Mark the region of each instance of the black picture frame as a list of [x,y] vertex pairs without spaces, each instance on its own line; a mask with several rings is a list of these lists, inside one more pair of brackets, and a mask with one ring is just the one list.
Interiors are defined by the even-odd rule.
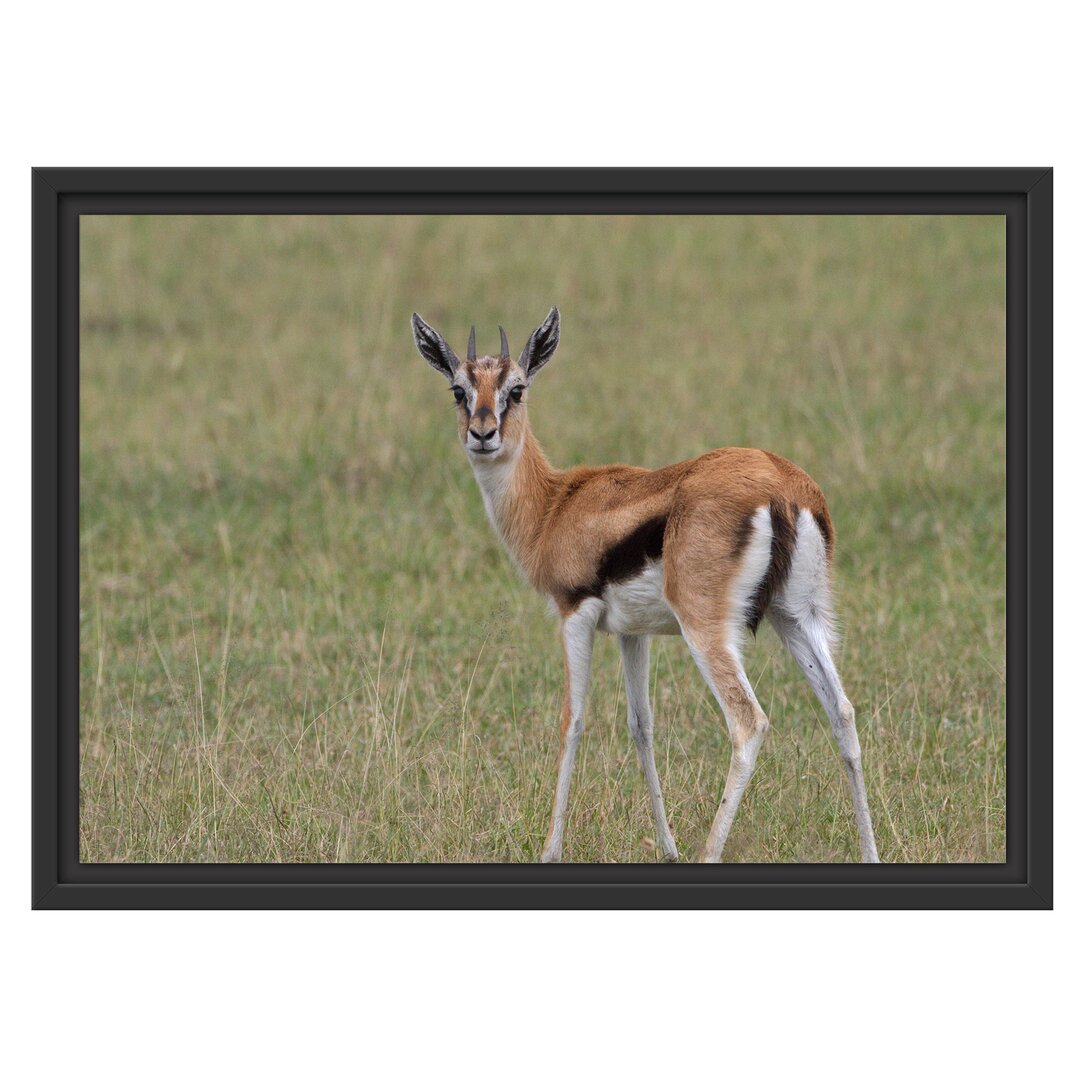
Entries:
[[[41,908],[1048,908],[1052,907],[1052,172],[1045,168],[910,169],[41,169],[32,172],[33,378],[33,740],[32,905]],[[103,213],[543,213],[1001,214],[1007,221],[1007,861],[1000,864],[940,865],[238,865],[80,864],[78,860],[78,302],[78,221],[82,214]]]

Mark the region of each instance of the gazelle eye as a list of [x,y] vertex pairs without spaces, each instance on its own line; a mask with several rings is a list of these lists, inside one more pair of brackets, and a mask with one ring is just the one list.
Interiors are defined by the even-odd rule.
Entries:
[[519,385],[512,388],[509,393],[509,396],[512,401],[516,403],[521,402],[524,390],[523,386]]
[[464,402],[466,395],[463,388],[455,385],[452,389],[455,400],[459,405]]

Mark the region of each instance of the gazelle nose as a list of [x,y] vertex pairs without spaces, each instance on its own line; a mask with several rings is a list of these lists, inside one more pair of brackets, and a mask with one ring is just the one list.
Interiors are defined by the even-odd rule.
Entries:
[[477,431],[470,427],[469,432],[472,436],[482,443],[493,436],[497,429],[493,429],[490,431],[483,433]]

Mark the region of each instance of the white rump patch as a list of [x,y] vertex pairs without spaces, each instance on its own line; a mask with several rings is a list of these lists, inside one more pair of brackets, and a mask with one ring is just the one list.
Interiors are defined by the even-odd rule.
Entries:
[[773,603],[783,614],[802,626],[818,628],[828,645],[835,636],[830,590],[828,555],[823,536],[811,513],[804,508],[799,513],[796,525],[796,540],[788,579]]
[[768,506],[761,506],[755,510],[751,520],[750,535],[741,556],[741,563],[735,575],[729,594],[730,615],[728,622],[728,646],[738,654],[741,635],[752,600],[769,567],[772,544],[772,525]]

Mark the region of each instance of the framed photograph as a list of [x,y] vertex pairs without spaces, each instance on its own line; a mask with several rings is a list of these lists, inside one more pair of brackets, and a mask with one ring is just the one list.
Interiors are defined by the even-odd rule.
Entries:
[[1052,171],[1023,169],[420,170],[42,169],[33,172],[34,567],[33,904],[37,907],[1050,907],[1052,903]]

